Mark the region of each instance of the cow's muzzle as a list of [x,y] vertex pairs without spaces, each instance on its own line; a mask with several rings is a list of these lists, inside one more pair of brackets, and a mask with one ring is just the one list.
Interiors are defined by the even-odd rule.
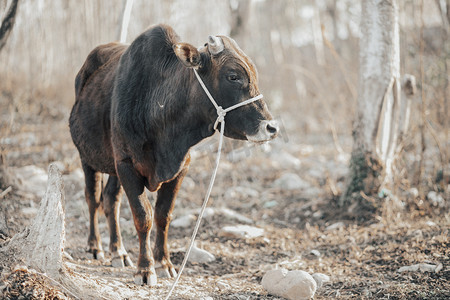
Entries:
[[277,121],[275,120],[264,120],[260,122],[258,130],[256,134],[252,135],[248,135],[246,136],[249,141],[253,142],[260,143],[272,140],[273,139],[278,135],[279,131],[279,125]]

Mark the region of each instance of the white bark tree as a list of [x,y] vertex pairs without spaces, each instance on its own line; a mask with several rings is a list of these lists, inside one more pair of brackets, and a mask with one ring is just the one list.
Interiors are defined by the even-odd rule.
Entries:
[[9,8],[3,19],[0,24],[0,50],[3,48],[11,32],[15,22],[15,18],[17,10],[18,4],[18,0],[13,0],[11,3]]
[[[400,57],[399,50],[398,0],[367,0],[362,2],[359,79],[357,115],[354,122],[353,131],[354,142],[350,164],[350,173],[346,190],[341,199],[341,205],[348,206],[355,204],[367,203],[368,196],[375,195],[379,192],[380,186],[392,184],[393,174],[393,165],[398,149],[397,144],[399,131],[405,132],[404,126],[405,122],[401,117],[406,106],[401,103]],[[372,203],[369,207],[374,207]]]

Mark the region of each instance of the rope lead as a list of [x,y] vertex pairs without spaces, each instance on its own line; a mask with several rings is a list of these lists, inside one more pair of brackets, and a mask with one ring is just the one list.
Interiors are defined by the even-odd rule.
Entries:
[[184,269],[191,251],[194,244],[197,233],[205,210],[209,199],[219,166],[225,126],[225,117],[226,113],[237,108],[248,104],[263,98],[263,95],[261,94],[257,96],[236,104],[228,108],[224,109],[220,106],[219,106],[210,93],[195,69],[193,69],[196,76],[200,84],[210,100],[215,107],[218,116],[215,122],[214,126],[214,130],[217,130],[218,123],[220,123],[220,129],[219,144],[217,152],[215,167],[209,184],[208,189],[206,194],[192,234],[188,248],[186,252],[178,274],[167,295],[164,300],[168,300],[172,294],[179,280]]

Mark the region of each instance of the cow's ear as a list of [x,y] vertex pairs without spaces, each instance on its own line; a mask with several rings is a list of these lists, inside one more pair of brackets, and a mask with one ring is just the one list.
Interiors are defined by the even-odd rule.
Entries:
[[180,61],[187,67],[193,68],[197,68],[201,66],[201,56],[198,50],[193,46],[187,43],[178,43],[174,45],[174,52]]

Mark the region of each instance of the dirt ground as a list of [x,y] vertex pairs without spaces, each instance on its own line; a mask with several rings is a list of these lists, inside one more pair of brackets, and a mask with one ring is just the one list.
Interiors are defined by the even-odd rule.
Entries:
[[[255,238],[233,238],[222,236],[221,231],[224,226],[242,224],[238,221],[216,213],[203,219],[196,244],[216,256],[216,260],[210,263],[188,263],[172,299],[279,299],[265,292],[260,283],[266,271],[279,267],[329,275],[331,280],[316,290],[315,299],[450,299],[450,257],[449,238],[450,218],[447,195],[441,194],[447,202],[441,207],[433,205],[426,197],[427,191],[419,191],[419,195],[411,195],[406,187],[397,200],[403,208],[394,213],[388,210],[390,196],[378,201],[383,204],[378,217],[367,220],[363,212],[350,214],[338,208],[336,202],[344,185],[348,155],[337,152],[330,133],[312,133],[303,137],[291,124],[284,122],[282,136],[268,147],[263,147],[228,141],[209,205],[214,208],[226,207],[250,219],[252,226],[264,229],[263,236]],[[111,267],[108,252],[104,264],[94,260],[87,252],[88,214],[83,192],[84,184],[77,152],[71,141],[67,123],[69,108],[64,106],[37,104],[30,99],[14,100],[3,94],[0,98],[0,144],[10,176],[1,179],[0,193],[11,187],[0,199],[0,250],[12,236],[30,224],[39,206],[40,196],[29,192],[13,179],[15,170],[30,165],[46,170],[50,162],[57,161],[62,170],[65,187],[66,238],[65,245],[65,260],[68,270],[86,278],[98,285],[116,286],[121,299],[160,299],[167,295],[172,279],[161,279],[155,288],[134,285],[132,267],[120,269]],[[5,258],[1,265],[0,296],[4,299],[74,299],[73,295],[45,276],[27,268],[9,264],[10,259]],[[212,139],[194,148],[190,170],[178,198],[174,214],[174,220],[201,206],[213,165],[216,140]],[[133,261],[137,260],[138,244],[128,203],[124,197],[121,210],[121,224],[125,246]],[[180,266],[193,226],[185,228],[171,228],[169,236],[172,258],[176,268]],[[398,268],[421,263],[443,265],[438,272],[398,272]],[[302,179],[303,186],[288,190],[278,179],[296,174]],[[108,250],[108,230],[103,216],[100,226],[104,249]],[[351,146],[351,137],[342,137],[339,141],[348,154]]]

